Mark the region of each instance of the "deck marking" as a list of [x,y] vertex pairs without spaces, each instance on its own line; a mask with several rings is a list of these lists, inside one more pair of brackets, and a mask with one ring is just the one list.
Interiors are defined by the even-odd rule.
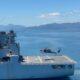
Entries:
[[27,55],[27,63],[29,63],[29,59]]
[[[45,56],[49,59],[50,59],[52,58],[50,56]],[[51,60],[50,60],[52,64],[54,62],[55,61]]]
[[43,62],[41,58],[40,57],[39,55],[38,58],[42,64],[42,62]]

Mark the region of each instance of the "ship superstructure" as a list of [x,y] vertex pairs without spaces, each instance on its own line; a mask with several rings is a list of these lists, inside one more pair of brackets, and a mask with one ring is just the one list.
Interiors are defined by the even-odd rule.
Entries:
[[74,61],[68,57],[63,55],[58,55],[58,54],[51,56],[46,56],[48,55],[44,56],[21,56],[20,54],[20,50],[19,43],[16,43],[15,38],[16,35],[14,31],[10,31],[9,33],[4,32],[0,32],[0,79],[23,79],[38,78],[43,78],[58,77],[63,77],[70,76],[74,74],[74,67],[75,61]]
[[2,57],[6,56],[6,54],[10,52],[16,54],[17,55],[21,54],[19,52],[19,44],[15,42],[15,38],[16,34],[15,35],[14,31],[10,31],[9,33],[4,32],[0,32],[0,57]]

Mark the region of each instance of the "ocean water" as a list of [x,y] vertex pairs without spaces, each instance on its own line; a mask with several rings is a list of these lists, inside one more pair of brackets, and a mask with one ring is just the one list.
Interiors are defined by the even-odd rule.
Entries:
[[17,39],[17,40],[20,44],[21,49],[19,50],[21,50],[21,54],[27,56],[27,55],[29,56],[36,55],[34,56],[41,55],[53,55],[51,54],[43,54],[39,51],[44,48],[49,48],[55,51],[57,51],[58,48],[61,48],[62,52],[61,50],[61,54],[67,55],[68,56],[73,59],[77,62],[75,66],[75,71],[74,75],[69,77],[70,78],[65,78],[51,79],[52,80],[80,80],[80,32],[61,32],[45,31],[41,31],[37,32],[39,31],[36,31],[32,32],[26,32],[23,34],[22,35],[18,34]]

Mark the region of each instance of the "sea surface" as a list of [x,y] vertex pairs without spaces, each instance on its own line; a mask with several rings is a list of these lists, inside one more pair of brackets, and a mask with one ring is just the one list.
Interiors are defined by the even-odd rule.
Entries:
[[54,79],[56,78],[48,79],[49,80],[80,80],[80,32],[61,32],[45,31],[35,31],[29,32],[31,31],[27,31],[23,33],[21,34],[23,35],[19,34],[18,34],[17,38],[17,42],[21,43],[20,44],[20,48],[21,47],[20,51],[22,55],[27,56],[27,55],[29,56],[36,55],[34,56],[41,55],[53,55],[51,54],[44,54],[40,52],[41,49],[48,48],[52,49],[53,51],[57,51],[59,47],[60,49],[61,47],[61,53],[59,54],[63,54],[68,56],[73,59],[77,62],[75,66],[75,71],[74,75],[69,77],[70,78],[60,78],[56,79],[58,78]]

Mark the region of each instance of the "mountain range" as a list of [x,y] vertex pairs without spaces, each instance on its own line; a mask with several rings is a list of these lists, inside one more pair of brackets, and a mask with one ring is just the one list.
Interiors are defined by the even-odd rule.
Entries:
[[20,32],[24,31],[22,32],[29,31],[38,31],[36,32],[41,31],[75,31],[79,32],[80,30],[80,22],[76,22],[78,23],[64,23],[58,24],[60,23],[54,23],[48,24],[37,26],[28,27],[20,25],[9,24],[7,25],[0,25],[0,31],[4,31],[15,30],[16,32]]

